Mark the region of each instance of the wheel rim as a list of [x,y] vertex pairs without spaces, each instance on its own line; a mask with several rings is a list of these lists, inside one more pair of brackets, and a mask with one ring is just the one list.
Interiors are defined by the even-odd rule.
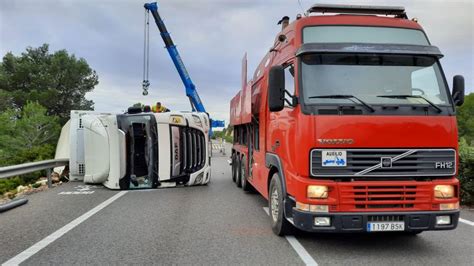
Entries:
[[271,195],[271,213],[273,221],[275,222],[278,220],[279,210],[279,197],[278,192],[276,187],[274,187],[272,192]]

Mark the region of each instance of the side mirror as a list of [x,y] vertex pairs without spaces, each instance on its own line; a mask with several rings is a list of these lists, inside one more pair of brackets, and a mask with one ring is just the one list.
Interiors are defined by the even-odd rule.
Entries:
[[460,75],[456,75],[453,79],[453,84],[452,97],[455,105],[457,106],[461,106],[464,102],[465,90],[465,86],[464,77]]
[[284,68],[281,66],[273,66],[269,72],[269,81],[268,98],[269,110],[272,112],[276,112],[280,111],[284,108],[285,84],[285,79]]

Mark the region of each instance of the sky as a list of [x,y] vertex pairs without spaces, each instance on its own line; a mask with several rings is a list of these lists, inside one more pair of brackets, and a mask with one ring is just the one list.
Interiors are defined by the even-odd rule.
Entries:
[[[438,46],[445,56],[441,61],[450,86],[454,75],[461,74],[466,78],[466,92],[474,92],[474,0],[412,0],[408,1],[366,0],[351,1],[347,0],[328,1],[302,0],[273,1],[265,0],[243,1],[231,0],[158,0],[160,12],[206,107],[212,118],[229,121],[229,101],[241,88],[241,62],[244,52],[248,52],[249,76],[268,50],[281,27],[276,24],[281,17],[287,15],[292,19],[316,3],[325,3],[404,6],[410,19],[416,17],[427,33],[432,44]],[[167,52],[155,24],[150,24],[150,87],[148,96],[142,96],[144,27],[144,14],[143,1],[107,0],[84,0],[80,1],[64,0],[0,0],[0,55],[10,52],[19,55],[27,46],[36,47],[48,42],[51,51],[63,49],[85,59],[98,74],[99,82],[94,91],[85,96],[95,102],[95,110],[102,112],[121,112],[136,102],[150,104],[159,101],[172,110],[191,110],[184,88]]]

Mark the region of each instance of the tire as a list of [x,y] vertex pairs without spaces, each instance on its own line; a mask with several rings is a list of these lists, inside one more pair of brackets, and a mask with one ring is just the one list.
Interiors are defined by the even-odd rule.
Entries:
[[241,157],[237,155],[236,158],[236,183],[237,187],[239,187],[240,188],[242,184],[241,183],[241,178],[240,180],[241,175],[240,171],[241,167],[240,164],[241,166],[241,161],[239,157]]
[[237,168],[236,155],[234,155],[236,154],[232,155],[232,181],[235,182],[236,182],[237,176],[236,178],[237,174]]
[[246,192],[248,192],[251,190],[251,186],[247,179],[246,163],[246,159],[245,155],[244,155],[241,160],[240,169],[240,175],[241,185],[242,189]]
[[280,178],[278,173],[274,173],[271,180],[270,185],[268,198],[269,210],[271,220],[272,224],[272,229],[275,234],[279,236],[282,236],[290,234],[293,232],[293,226],[284,216],[284,208],[283,197],[284,197],[281,183]]

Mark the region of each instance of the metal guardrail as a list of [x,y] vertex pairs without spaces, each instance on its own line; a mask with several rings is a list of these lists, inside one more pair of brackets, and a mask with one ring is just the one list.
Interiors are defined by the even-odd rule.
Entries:
[[48,187],[52,187],[51,173],[51,169],[57,167],[64,166],[69,164],[69,159],[54,159],[52,160],[48,160],[36,162],[10,166],[0,167],[0,179],[8,178],[20,175],[38,171],[43,170],[47,170]]

